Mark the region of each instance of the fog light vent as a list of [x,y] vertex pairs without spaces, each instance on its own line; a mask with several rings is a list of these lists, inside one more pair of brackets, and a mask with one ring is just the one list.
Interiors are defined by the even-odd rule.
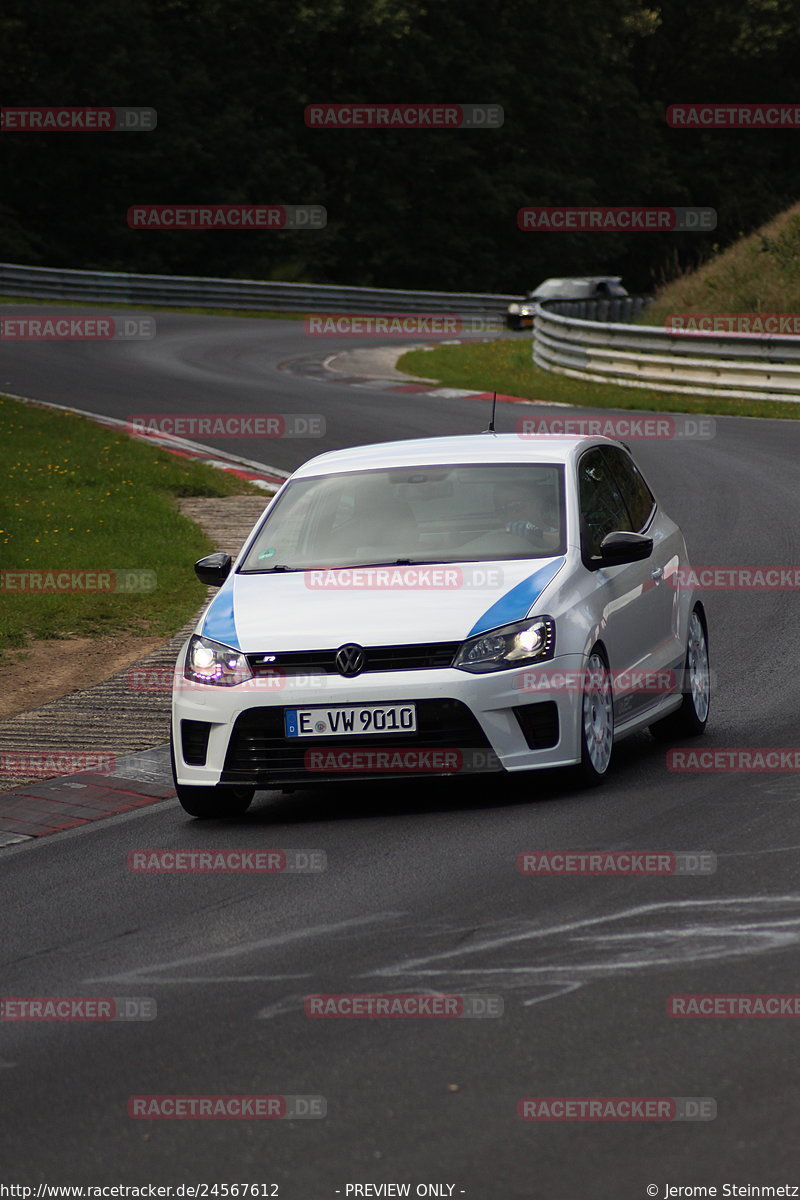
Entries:
[[557,704],[553,701],[546,701],[513,708],[515,714],[530,749],[544,749],[554,747],[559,741],[559,721]]
[[181,720],[182,753],[184,762],[188,765],[204,766],[206,762],[207,749],[211,723],[207,722],[191,720]]

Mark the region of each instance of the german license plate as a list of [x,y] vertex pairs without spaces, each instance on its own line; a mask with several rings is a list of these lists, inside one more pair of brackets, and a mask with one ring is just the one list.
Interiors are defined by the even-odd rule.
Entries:
[[414,704],[396,704],[390,705],[336,706],[329,708],[310,707],[285,710],[285,736],[291,738],[341,736],[383,735],[415,732],[417,728],[416,717],[416,708]]

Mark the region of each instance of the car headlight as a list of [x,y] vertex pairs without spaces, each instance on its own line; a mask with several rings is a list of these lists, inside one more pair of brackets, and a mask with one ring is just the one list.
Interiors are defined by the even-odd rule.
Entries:
[[520,315],[531,315],[533,312],[533,308],[530,306],[520,306],[519,311]]
[[454,667],[475,673],[482,673],[512,668],[551,659],[555,652],[555,623],[551,617],[538,617],[498,628],[465,641],[459,650],[453,663]]
[[252,673],[245,655],[239,651],[232,648],[198,635],[193,635],[189,644],[184,667],[184,677],[198,683],[227,687],[234,686],[252,678]]
[[512,303],[508,305],[507,311],[511,314],[515,314],[519,313],[520,309],[520,305],[516,303]]

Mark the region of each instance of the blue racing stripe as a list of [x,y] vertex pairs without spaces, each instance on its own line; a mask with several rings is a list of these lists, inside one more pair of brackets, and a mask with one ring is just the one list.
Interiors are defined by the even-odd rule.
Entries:
[[231,576],[214,599],[207,612],[201,635],[237,649],[241,649],[235,624],[234,605],[234,576]]
[[561,556],[522,581],[497,600],[477,621],[467,636],[475,636],[492,629],[524,619],[543,591],[552,580],[567,560]]

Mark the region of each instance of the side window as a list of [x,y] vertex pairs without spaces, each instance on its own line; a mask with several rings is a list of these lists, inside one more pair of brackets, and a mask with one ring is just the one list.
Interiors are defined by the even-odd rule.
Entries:
[[641,474],[628,454],[621,450],[613,447],[605,447],[602,452],[610,464],[612,472],[625,501],[630,517],[630,529],[634,532],[641,532],[647,524],[655,504],[655,500]]
[[586,452],[582,457],[578,466],[579,498],[581,519],[582,553],[585,560],[598,556],[603,538],[610,532],[629,530],[630,518],[623,497],[601,449],[597,448]]

